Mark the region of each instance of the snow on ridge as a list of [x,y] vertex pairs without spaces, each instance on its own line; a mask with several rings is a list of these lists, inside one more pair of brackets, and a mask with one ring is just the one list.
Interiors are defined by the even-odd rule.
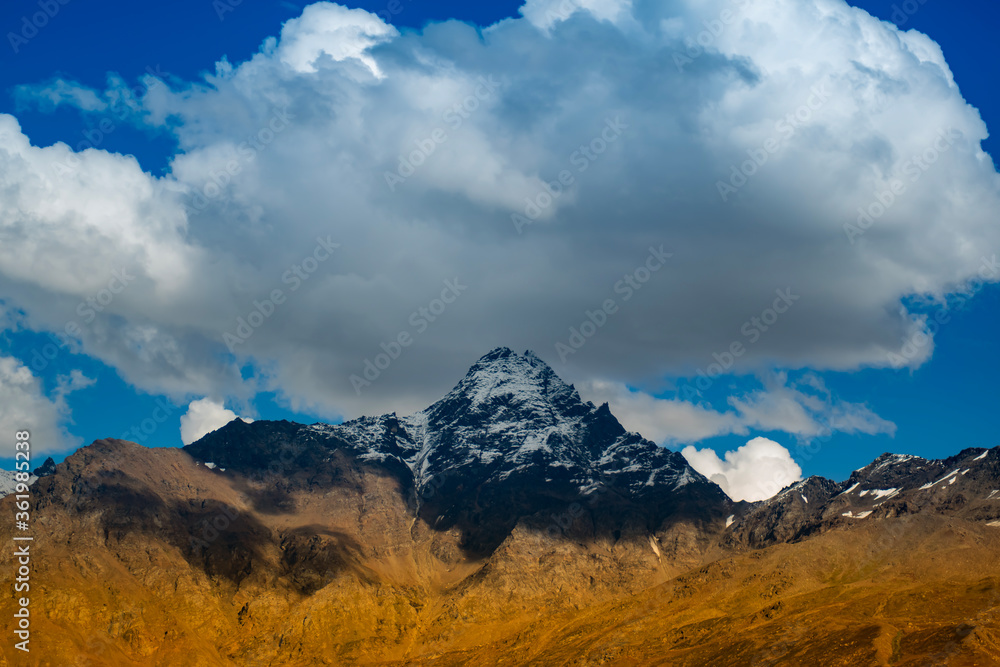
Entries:
[[691,477],[689,470],[685,469],[677,478],[675,481],[673,488],[677,489],[687,485],[695,482],[696,480],[692,475]]
[[[915,459],[924,460],[917,456],[906,454],[890,454],[884,460],[869,471],[869,475],[889,466],[898,464]],[[856,473],[861,473],[869,466],[865,466],[854,471]]]
[[[0,470],[0,498],[15,492],[17,483],[14,471]],[[32,485],[39,478],[33,475],[29,476],[28,486]]]
[[863,490],[859,495],[861,498],[871,493],[873,499],[888,498],[897,494],[901,490],[898,488],[892,488],[890,489],[875,489]]
[[787,497],[794,492],[798,492],[813,478],[811,477],[799,481],[792,484],[778,493],[762,501],[763,502],[769,504],[776,501],[781,498]]
[[[955,475],[960,472],[961,468],[957,468],[944,477],[934,482],[925,484],[919,488],[923,490],[929,489],[946,480],[950,478],[954,478]],[[954,483],[954,479],[952,482],[948,482],[951,484]]]
[[471,407],[478,407],[499,396],[511,396],[517,404],[528,407],[548,408],[548,398],[555,394],[576,392],[553,372],[550,367],[533,354],[521,355],[499,348],[477,362],[470,371],[439,403],[443,403],[457,398],[468,397]]
[[[448,466],[489,465],[495,482],[535,466],[566,469],[580,484],[590,484],[604,476],[625,476],[631,487],[677,488],[705,480],[687,464],[681,465],[665,450],[637,435],[621,434],[602,446],[603,451],[587,451],[583,445],[598,406],[582,401],[574,388],[560,379],[546,363],[533,354],[518,355],[506,348],[499,348],[480,359],[454,388],[438,401],[423,410],[406,416],[363,417],[338,425],[316,424],[308,428],[320,436],[341,438],[360,450],[358,457],[367,460],[398,459],[410,469],[419,488]],[[386,430],[398,422],[399,430],[393,429],[398,450],[386,451]]]

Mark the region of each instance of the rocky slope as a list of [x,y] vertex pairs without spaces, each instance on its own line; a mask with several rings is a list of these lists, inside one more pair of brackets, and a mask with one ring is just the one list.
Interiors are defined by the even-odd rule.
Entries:
[[860,521],[894,518],[911,514],[930,513],[959,518],[993,528],[1000,528],[1000,449],[971,448],[945,460],[929,460],[910,455],[884,454],[870,464],[854,472],[848,480],[839,484],[825,478],[813,477],[790,486],[772,498],[754,505],[738,516],[731,527],[730,541],[754,547],[792,541],[839,526]]
[[356,420],[341,425],[258,422],[249,425],[238,420],[184,449],[195,458],[236,473],[257,475],[276,465],[286,471],[319,466],[336,451],[347,453],[365,463],[376,464],[397,479],[413,512],[436,530],[459,529],[466,553],[480,557],[493,552],[518,522],[533,517],[544,529],[559,532],[571,529],[583,512],[576,509],[587,506],[590,536],[612,536],[631,526],[653,533],[668,521],[689,521],[719,529],[733,504],[717,486],[690,467],[684,457],[625,430],[605,405],[586,403],[532,352],[520,356],[503,347],[481,358],[458,385],[441,400],[415,415],[399,418],[394,414]]
[[[236,421],[183,449],[149,449],[119,440],[101,440],[72,454],[33,484],[32,654],[15,656],[10,642],[0,646],[0,665],[598,665],[852,665],[999,664],[1000,544],[1000,450],[968,450],[944,462],[886,455],[858,471],[844,484],[810,477],[763,503],[734,503],[677,455],[624,430],[605,406],[586,403],[535,356],[499,348],[479,361],[449,395],[416,415],[367,418],[339,425]],[[0,554],[0,572],[14,571],[10,549]],[[3,522],[0,538],[10,544],[10,522]],[[10,513],[12,498],[4,498],[0,510]]]

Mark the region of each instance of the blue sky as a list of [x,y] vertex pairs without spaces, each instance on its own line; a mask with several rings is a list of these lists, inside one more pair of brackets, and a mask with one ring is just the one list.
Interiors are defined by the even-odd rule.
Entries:
[[[171,174],[171,158],[180,152],[195,154],[197,140],[184,131],[195,126],[190,110],[158,123],[115,119],[109,129],[107,112],[86,113],[67,104],[53,110],[39,103],[38,87],[62,78],[82,90],[105,91],[111,71],[135,87],[145,73],[154,72],[178,92],[213,71],[223,55],[235,66],[253,57],[265,38],[279,34],[282,23],[299,16],[308,2],[248,2],[233,6],[202,0],[159,5],[125,2],[86,3],[70,0],[31,39],[11,41],[10,33],[23,34],[24,17],[40,12],[38,3],[17,0],[0,7],[0,26],[7,37],[0,49],[0,113],[12,114],[35,147],[63,141],[72,147],[100,135],[99,150],[135,156],[141,168],[155,178]],[[780,351],[763,351],[753,365],[718,380],[697,401],[716,410],[726,410],[730,398],[761,389],[763,376],[788,368],[791,383],[818,377],[835,404],[863,405],[895,430],[874,426],[852,432],[838,431],[807,454],[795,447],[811,439],[785,430],[754,427],[707,437],[695,443],[722,453],[743,445],[752,436],[766,436],[791,449],[804,473],[841,479],[885,450],[942,458],[968,446],[997,446],[993,417],[998,398],[994,379],[1000,369],[1000,353],[994,343],[1000,320],[1000,288],[987,285],[972,299],[959,303],[952,297],[948,321],[935,333],[932,359],[896,370],[871,364],[813,363],[804,351],[801,364],[778,358]],[[204,392],[183,390],[182,383],[144,378],[131,365],[113,363],[109,352],[90,354],[61,347],[51,360],[43,356],[51,339],[18,296],[28,292],[1,290],[0,299],[26,319],[0,331],[0,356],[13,357],[32,370],[53,402],[64,392],[64,429],[80,442],[122,435],[156,415],[167,415],[143,441],[150,446],[180,446],[180,419],[190,401],[206,395],[227,396],[226,406],[259,419],[331,420],[364,408],[339,409],[337,399],[311,401],[310,388],[321,391],[321,383],[296,376],[294,382],[268,381],[247,392],[213,386]],[[1000,74],[991,41],[1000,16],[997,5],[912,2],[854,2],[878,18],[923,32],[938,43],[966,102],[976,108],[988,128],[1000,125],[1000,98],[995,86]],[[493,329],[476,330],[475,325],[457,335],[477,341],[458,353],[444,341],[423,337],[415,348],[429,350],[426,363],[406,358],[407,371],[419,377],[438,358],[454,359],[432,384],[434,392],[459,380],[454,371],[475,361],[470,351],[478,345],[482,354],[495,345],[531,346],[560,373],[579,383],[593,378],[612,379],[661,399],[683,398],[674,391],[682,375],[676,368],[705,366],[706,354],[693,353],[652,378],[632,359],[619,377],[609,377],[617,359],[597,343],[580,351],[568,365],[561,365],[552,347],[504,339]],[[409,35],[432,23],[453,18],[483,27],[518,14],[519,3],[457,3],[401,1],[397,4],[382,1],[351,4],[383,17]],[[486,57],[474,39],[466,44],[453,34],[427,33],[425,46],[473,65]],[[270,363],[284,363],[262,352],[233,360],[244,380],[271,372]],[[398,394],[401,406],[413,407],[431,395],[406,385]],[[910,315],[941,310],[941,305],[906,300]],[[429,210],[436,197],[453,211],[467,210],[441,193],[420,200]],[[66,387],[74,370],[95,382],[69,392]],[[612,45],[615,40],[596,24],[580,27]],[[639,177],[618,189],[659,187]],[[400,320],[394,314],[379,325],[390,336]],[[997,155],[996,137],[981,142],[986,153]],[[606,347],[643,346],[643,336]],[[569,151],[559,144],[552,165],[564,160]],[[654,357],[665,348],[652,345],[642,353]],[[401,311],[404,315],[421,303],[411,298]],[[287,251],[292,258],[308,249],[301,244]],[[561,279],[553,277],[547,286],[558,292]],[[546,99],[525,97],[532,104],[544,106]],[[385,62],[404,56],[386,51]],[[546,259],[556,265],[563,260],[549,253]],[[0,276],[0,290],[11,284]],[[370,356],[380,351],[374,339]],[[605,166],[595,161],[593,174]],[[837,319],[824,326],[836,330]],[[981,248],[986,257],[996,248]],[[20,86],[36,86],[26,94]]]

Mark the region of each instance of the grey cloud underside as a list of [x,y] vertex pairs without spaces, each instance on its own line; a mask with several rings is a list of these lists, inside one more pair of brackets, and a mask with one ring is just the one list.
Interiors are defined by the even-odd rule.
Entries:
[[[570,378],[642,383],[703,368],[735,341],[748,342],[740,327],[772,304],[777,289],[791,288],[800,298],[737,362],[740,373],[772,367],[834,369],[887,365],[887,356],[918,328],[900,301],[913,293],[940,295],[961,288],[998,244],[998,229],[988,214],[998,203],[998,174],[978,146],[987,131],[975,110],[965,104],[935,44],[915,33],[903,34],[840,2],[756,2],[705,54],[679,70],[674,57],[727,3],[708,3],[697,16],[673,3],[639,3],[612,23],[581,10],[544,33],[525,19],[507,21],[482,32],[458,22],[430,25],[422,33],[380,33],[369,52],[381,79],[358,58],[337,59],[344,33],[331,33],[323,49],[300,39],[307,25],[347,25],[357,19],[318,5],[249,62],[220,68],[207,82],[152,87],[143,102],[145,123],[170,123],[183,149],[166,178],[154,181],[127,158],[86,153],[78,168],[47,186],[30,180],[69,156],[65,148],[29,148],[11,118],[1,118],[0,209],[0,264],[5,294],[26,310],[30,326],[60,330],[118,265],[136,266],[137,278],[82,334],[84,351],[112,364],[137,386],[154,391],[247,398],[260,388],[278,389],[295,405],[334,416],[413,411],[440,394],[481,351],[500,344],[533,349]],[[941,129],[954,129],[954,142],[873,227],[852,245],[843,230],[910,157],[931,147]],[[829,97],[734,196],[722,202],[716,183],[777,132],[775,123],[801,107],[820,83]],[[608,298],[619,307],[600,331],[562,366],[554,347]],[[287,297],[231,358],[222,337],[276,288]],[[520,234],[510,219],[566,169],[574,184]],[[415,341],[359,395],[349,380],[403,331]],[[439,127],[447,137],[415,172],[390,191],[384,175]],[[628,300],[614,287],[661,245],[673,256]],[[284,278],[328,236],[341,247],[294,291]],[[411,318],[456,278],[469,287],[421,332]],[[46,279],[17,269],[36,242],[68,259]],[[581,173],[573,153],[602,134],[609,121],[628,126]],[[482,77],[500,82],[457,127],[447,111],[475,94]],[[233,160],[240,171],[201,209],[196,194]],[[249,158],[242,143],[268,126],[281,128]],[[249,360],[259,369],[252,380],[241,380],[236,365]],[[303,43],[315,50],[310,69],[302,66]],[[65,192],[45,211],[33,201]],[[918,365],[932,352],[929,345],[910,361]],[[82,209],[87,196],[104,207]]]

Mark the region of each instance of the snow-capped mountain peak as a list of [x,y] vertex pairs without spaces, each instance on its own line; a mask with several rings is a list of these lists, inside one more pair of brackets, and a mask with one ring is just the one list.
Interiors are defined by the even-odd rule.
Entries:
[[490,352],[475,363],[464,378],[444,397],[424,411],[432,421],[450,420],[460,415],[470,420],[477,418],[482,411],[499,410],[501,414],[492,416],[502,418],[504,414],[516,413],[517,419],[546,422],[583,414],[584,405],[575,389],[561,380],[545,362],[529,351],[519,356],[508,348],[502,347]]
[[274,443],[298,440],[309,444],[311,457],[330,457],[336,449],[355,456],[358,460],[391,468],[405,486],[413,488],[421,511],[434,513],[434,524],[443,525],[478,506],[477,512],[502,515],[514,505],[529,513],[561,503],[588,500],[610,493],[621,502],[637,502],[657,513],[684,499],[701,498],[707,513],[722,520],[731,503],[719,487],[694,470],[682,455],[625,430],[607,406],[586,402],[543,361],[531,352],[519,355],[507,348],[497,348],[478,360],[452,390],[425,410],[400,418],[394,414],[356,419],[339,425],[317,424],[309,426],[275,422],[230,425],[185,448],[197,458],[230,469],[263,464]]

